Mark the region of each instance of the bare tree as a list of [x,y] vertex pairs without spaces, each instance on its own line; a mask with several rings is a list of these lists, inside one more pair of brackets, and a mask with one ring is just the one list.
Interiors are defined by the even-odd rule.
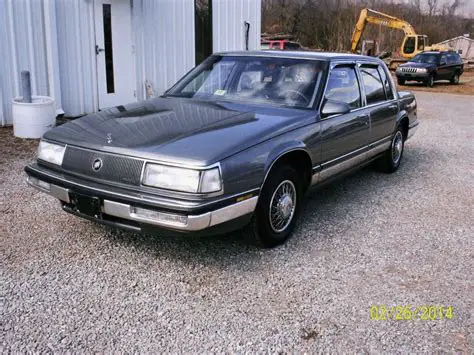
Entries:
[[438,0],[427,0],[429,11],[429,17],[431,17],[435,15],[437,11],[438,4]]

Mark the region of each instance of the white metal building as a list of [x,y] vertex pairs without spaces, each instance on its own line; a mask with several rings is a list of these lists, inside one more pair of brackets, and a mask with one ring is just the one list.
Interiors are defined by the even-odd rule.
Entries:
[[[213,52],[232,50],[258,49],[260,41],[261,11],[261,0],[0,0],[0,125],[12,124],[11,103],[12,98],[20,95],[20,74],[22,70],[30,70],[33,95],[53,96],[58,113],[64,113],[68,116],[77,116],[93,112],[99,109],[143,99],[160,94],[196,64],[196,60]],[[199,20],[198,11],[208,11],[207,23]],[[208,24],[208,32],[200,28]],[[205,42],[203,50],[196,48]]]
[[463,59],[474,59],[474,40],[468,37],[464,36],[459,36],[439,43],[437,44],[447,46],[451,49],[457,51],[461,51],[460,54]]

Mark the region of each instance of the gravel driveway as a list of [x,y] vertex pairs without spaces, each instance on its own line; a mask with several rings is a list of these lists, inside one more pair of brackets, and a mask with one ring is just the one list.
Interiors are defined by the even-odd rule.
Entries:
[[[33,156],[36,143],[11,139],[11,129],[1,129],[0,158],[0,256],[0,323],[1,334],[0,351],[75,352],[125,351],[130,352],[258,351],[285,352],[405,352],[424,351],[473,352],[474,248],[474,97],[420,92],[417,96],[422,124],[416,135],[408,142],[400,171],[392,175],[383,175],[368,168],[322,189],[310,192],[293,238],[283,247],[263,251],[246,245],[238,235],[204,238],[155,238],[111,229],[62,213],[55,200],[26,186],[23,167]],[[441,320],[377,321],[370,319],[369,310],[373,304],[418,306],[435,304],[454,307],[454,318]]]

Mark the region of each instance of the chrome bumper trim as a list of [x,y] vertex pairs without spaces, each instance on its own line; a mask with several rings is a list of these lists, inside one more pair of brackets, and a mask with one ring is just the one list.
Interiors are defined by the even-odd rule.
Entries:
[[[186,231],[197,231],[241,217],[254,211],[259,197],[257,196],[245,200],[213,211],[198,215],[190,215],[184,216],[186,219],[186,223],[182,223],[177,221],[166,221],[148,217],[143,217],[134,212],[134,207],[131,205],[108,200],[104,200],[103,211],[105,214],[129,220],[155,225],[162,227]],[[154,211],[160,216],[165,217],[182,216],[165,212]]]
[[49,190],[46,189],[38,184],[39,179],[28,176],[27,179],[27,183],[31,186],[56,198],[64,202],[69,203],[70,203],[69,192],[69,190],[53,184],[49,184],[50,188]]
[[417,130],[419,125],[419,121],[418,120],[413,123],[413,124],[409,126],[407,139],[411,138],[415,133]]

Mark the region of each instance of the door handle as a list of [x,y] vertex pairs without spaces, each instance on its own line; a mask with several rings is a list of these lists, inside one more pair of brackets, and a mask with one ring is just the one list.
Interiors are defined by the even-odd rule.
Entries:
[[387,107],[390,109],[398,109],[398,104],[392,104]]
[[370,124],[369,123],[369,115],[367,114],[362,114],[364,115],[360,115],[356,117],[357,119],[361,121],[366,125]]
[[97,44],[95,47],[95,48],[96,55],[100,55],[98,54],[106,49],[103,48],[100,48]]

